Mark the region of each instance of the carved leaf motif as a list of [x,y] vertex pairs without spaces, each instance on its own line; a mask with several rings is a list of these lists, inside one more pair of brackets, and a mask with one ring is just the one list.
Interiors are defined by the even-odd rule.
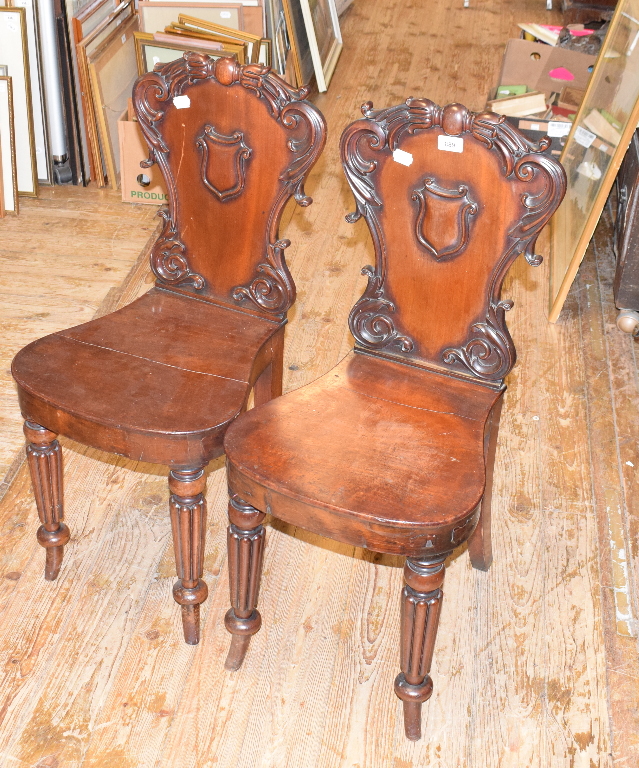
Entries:
[[373,267],[367,266],[362,269],[362,273],[368,277],[367,287],[362,297],[353,308],[349,317],[349,326],[353,337],[371,349],[381,349],[392,344],[398,345],[402,352],[411,352],[414,346],[413,341],[407,336],[398,333],[389,314],[396,310],[394,304],[383,296],[381,275],[375,273]]
[[501,380],[512,368],[516,360],[516,351],[510,335],[505,323],[505,311],[512,309],[513,301],[500,301],[496,304],[491,303],[486,317],[486,321],[482,323],[476,323],[471,326],[474,335],[459,349],[450,348],[444,351],[443,356],[444,362],[450,365],[460,363],[469,372],[480,378],[488,380]]
[[265,261],[259,264],[257,268],[258,274],[248,286],[239,286],[234,289],[232,295],[234,300],[238,302],[248,299],[260,308],[274,314],[280,314],[286,311],[294,302],[296,293],[295,287],[285,262],[284,251],[290,244],[290,240],[284,239],[268,245]]
[[[206,187],[222,202],[235,198],[242,193],[245,185],[245,162],[251,157],[252,151],[244,142],[244,134],[238,130],[229,136],[218,133],[213,126],[206,124],[202,133],[196,140],[196,146],[202,152],[201,165],[201,174],[202,180]],[[231,184],[222,190],[210,178],[214,172],[223,177],[222,183]],[[211,144],[214,159],[213,168],[210,167],[209,144]]]
[[[468,244],[470,235],[470,220],[478,211],[478,205],[470,199],[467,185],[459,185],[457,189],[447,189],[438,185],[433,178],[425,178],[422,188],[414,190],[411,199],[418,201],[418,213],[415,225],[415,233],[418,241],[428,253],[438,260],[446,260],[451,259],[463,253]],[[455,241],[451,244],[438,248],[424,235],[424,222],[429,206],[429,196],[446,201],[455,201],[457,210],[457,235]]]
[[384,287],[386,272],[386,249],[382,230],[375,212],[382,204],[369,176],[377,167],[376,160],[368,160],[361,155],[362,149],[378,151],[387,146],[385,133],[375,122],[358,121],[347,128],[342,135],[341,152],[343,167],[357,204],[357,210],[345,218],[353,223],[363,216],[368,223],[376,253],[376,267],[367,266],[362,271],[369,279],[364,293],[349,314],[349,326],[354,339],[365,348],[378,350],[394,345],[404,354],[414,350],[414,341],[396,328],[392,315],[395,311],[395,304],[384,296]]

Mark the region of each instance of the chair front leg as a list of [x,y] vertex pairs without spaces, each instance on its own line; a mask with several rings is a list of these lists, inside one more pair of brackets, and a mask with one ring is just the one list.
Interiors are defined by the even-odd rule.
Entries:
[[449,552],[429,558],[419,559],[407,558],[404,569],[405,585],[402,594],[401,625],[401,672],[395,680],[395,693],[403,701],[405,733],[408,739],[415,741],[421,739],[421,706],[432,694],[433,684],[429,674],[431,666],[443,595],[442,589],[445,573],[444,562]]
[[46,549],[45,579],[51,581],[57,578],[62,563],[64,546],[70,539],[69,529],[63,522],[63,473],[61,448],[57,439],[57,434],[36,423],[27,420],[23,428],[28,444],[26,450],[36,504],[41,525],[37,533],[37,541]]
[[200,637],[200,604],[204,602],[209,594],[206,583],[202,580],[207,508],[204,496],[206,478],[203,467],[189,470],[171,470],[169,475],[170,501],[170,512],[178,580],[173,586],[173,597],[181,607],[185,643],[193,645],[198,644]]
[[283,372],[284,332],[284,326],[271,338],[271,348],[272,354],[271,361],[261,374],[255,383],[254,388],[254,402],[255,406],[263,404],[274,398],[281,396],[282,392]]
[[471,562],[474,568],[484,571],[489,569],[493,559],[491,537],[492,497],[493,477],[500,418],[503,400],[502,395],[493,407],[485,428],[484,437],[484,450],[486,473],[486,481],[485,490],[481,502],[480,516],[476,527],[468,541],[468,549]]
[[256,608],[261,576],[265,537],[265,529],[261,524],[266,515],[245,502],[236,495],[232,495],[229,502],[228,553],[230,593],[231,607],[225,617],[225,626],[232,635],[231,646],[224,666],[230,670],[237,670],[241,666],[247,651],[251,636],[259,631],[261,624],[261,615]]

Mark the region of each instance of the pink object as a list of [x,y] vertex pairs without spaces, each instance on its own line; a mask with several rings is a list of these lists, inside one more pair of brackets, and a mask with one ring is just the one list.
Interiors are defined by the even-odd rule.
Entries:
[[[581,30],[569,30],[573,36],[588,36],[592,34],[594,30],[585,29]],[[558,35],[561,31],[562,27],[553,25],[538,25],[543,28],[547,30],[552,33]]]
[[575,79],[573,74],[569,70],[564,67],[559,67],[552,70],[548,73],[550,78],[554,79],[561,80],[571,81]]

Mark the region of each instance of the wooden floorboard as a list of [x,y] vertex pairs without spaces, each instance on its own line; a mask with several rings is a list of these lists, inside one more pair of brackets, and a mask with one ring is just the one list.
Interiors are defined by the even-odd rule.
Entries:
[[0,221],[0,326],[2,330],[0,341],[0,428],[3,438],[0,444],[0,482],[4,479],[23,441],[22,422],[16,403],[15,387],[10,373],[10,362],[20,348],[41,336],[90,320],[110,290],[121,284],[156,227],[154,206],[122,204],[120,192],[59,186],[41,188],[39,199],[21,198],[19,216],[8,216]]
[[[507,318],[520,355],[508,383],[497,454],[494,499],[495,562],[487,574],[472,569],[463,550],[450,559],[433,671],[434,695],[424,708],[424,740],[415,744],[404,739],[400,705],[391,688],[398,669],[400,560],[340,545],[279,523],[269,526],[260,608],[265,619],[241,670],[230,674],[222,667],[229,640],[222,621],[229,604],[225,544],[226,487],[222,460],[209,467],[207,495],[209,510],[204,576],[209,586],[200,646],[183,644],[179,610],[170,596],[174,575],[165,468],[132,463],[65,441],[67,521],[73,533],[58,581],[43,581],[44,553],[35,541],[37,518],[24,463],[13,459],[20,444],[20,420],[9,378],[0,379],[0,415],[5,442],[0,457],[0,497],[0,694],[0,767],[69,768],[562,768],[639,767],[639,664],[637,652],[638,496],[636,492],[638,384],[636,346],[616,329],[611,293],[610,221],[602,222],[557,326],[545,322],[548,270],[517,263],[505,281],[504,294],[516,302]],[[339,164],[338,135],[367,99],[384,108],[413,95],[480,108],[496,80],[505,41],[516,32],[516,21],[560,21],[559,12],[546,13],[542,0],[471,0],[471,8],[410,0],[357,0],[343,18],[344,51],[328,93],[314,98],[330,125],[327,147],[306,187],[315,202],[309,209],[287,206],[280,233],[293,241],[286,255],[299,290],[285,338],[285,390],[300,387],[329,370],[350,348],[347,313],[365,285],[359,269],[374,259],[366,224],[344,222],[354,205]],[[154,228],[153,209],[119,203],[115,194],[92,190],[48,191],[38,200],[26,202],[20,218],[2,220],[2,370],[19,347],[31,339],[126,304],[148,287],[149,270],[141,253]]]

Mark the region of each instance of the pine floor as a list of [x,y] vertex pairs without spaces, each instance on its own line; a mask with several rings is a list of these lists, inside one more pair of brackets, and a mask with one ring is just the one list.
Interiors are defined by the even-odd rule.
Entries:
[[[0,221],[0,324],[2,328],[0,406],[2,424],[0,526],[0,768],[497,768],[639,767],[639,658],[637,646],[639,543],[637,346],[616,329],[611,287],[610,216],[605,214],[557,326],[546,323],[548,268],[515,264],[502,291],[516,302],[508,320],[520,358],[508,381],[496,463],[494,497],[494,564],[488,573],[473,571],[463,550],[450,560],[433,673],[434,695],[424,708],[424,739],[416,744],[404,739],[400,705],[391,688],[398,666],[400,561],[326,541],[280,524],[270,526],[260,607],[265,621],[239,673],[222,668],[229,639],[222,622],[228,599],[225,542],[226,488],[221,460],[211,465],[208,480],[209,521],[205,566],[210,595],[203,611],[203,640],[196,649],[182,643],[180,615],[171,595],[174,571],[165,469],[126,461],[65,441],[66,519],[72,532],[61,574],[54,584],[43,580],[44,552],[35,542],[37,516],[21,451],[20,419],[7,370],[12,353],[29,340],[127,303],[148,287],[149,273],[143,253],[155,226],[152,208],[122,204],[112,191],[55,189],[24,203],[20,218]],[[306,188],[316,201],[309,209],[287,208],[281,230],[293,243],[286,253],[299,290],[286,335],[285,390],[297,388],[329,370],[350,348],[346,314],[364,287],[359,268],[373,259],[366,224],[343,221],[353,204],[338,162],[338,135],[366,99],[386,107],[412,95],[481,108],[488,89],[495,83],[505,40],[516,33],[515,21],[558,22],[561,14],[545,12],[543,0],[471,0],[471,9],[434,0],[357,0],[343,18],[345,48],[329,92],[315,99],[329,121],[329,142]]]

